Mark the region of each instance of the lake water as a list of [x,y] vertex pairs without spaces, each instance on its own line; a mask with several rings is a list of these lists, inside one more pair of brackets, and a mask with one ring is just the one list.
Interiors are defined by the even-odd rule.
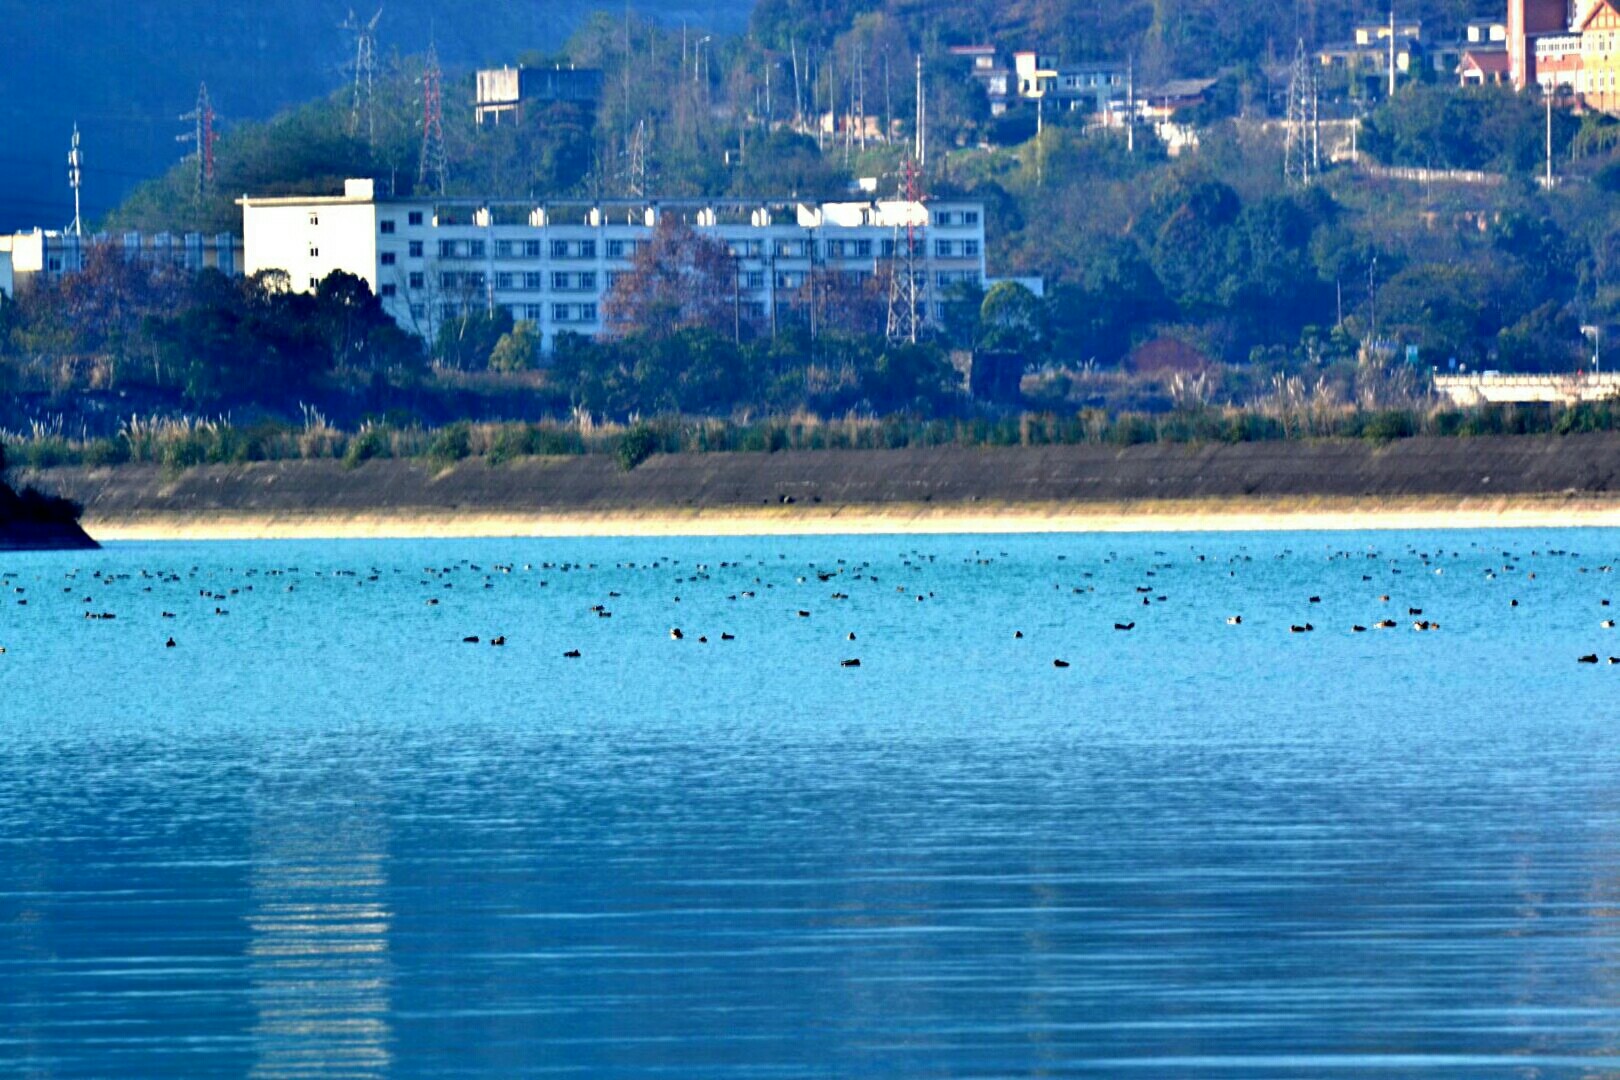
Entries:
[[115,545],[102,553],[0,555],[0,1075],[47,1076],[1110,1076],[1620,1076],[1620,666],[1577,664],[1580,654],[1620,654],[1620,632],[1604,629],[1620,533],[1500,532]]

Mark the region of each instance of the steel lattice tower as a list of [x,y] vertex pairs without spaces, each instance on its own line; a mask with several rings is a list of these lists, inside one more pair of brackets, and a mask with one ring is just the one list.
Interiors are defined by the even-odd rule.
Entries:
[[423,138],[418,180],[419,186],[441,195],[446,193],[448,165],[442,122],[442,72],[436,54],[436,47],[430,44],[422,79],[424,91],[423,108]]
[[1308,186],[1320,171],[1317,112],[1318,93],[1315,73],[1307,57],[1304,42],[1300,39],[1297,45],[1296,56],[1292,66],[1288,94],[1284,169],[1285,181],[1292,186]]
[[376,28],[382,13],[381,7],[367,23],[360,23],[351,8],[347,19],[340,29],[353,36],[355,53],[353,64],[354,86],[348,130],[351,137],[358,137],[363,133],[369,146],[375,143],[374,86],[376,43]]
[[[922,236],[923,230],[909,212],[904,228],[895,226],[894,249],[890,264],[890,284],[887,323],[887,336],[890,341],[916,342],[922,329],[918,276],[918,248],[925,242]],[[904,164],[900,195],[913,209],[920,201],[918,162],[909,160]]]
[[180,121],[191,121],[194,125],[194,131],[176,137],[177,141],[194,143],[196,149],[196,173],[195,196],[199,202],[213,190],[215,175],[215,147],[217,140],[215,125],[217,116],[211,105],[206,83],[201,83],[195,109],[179,117]]

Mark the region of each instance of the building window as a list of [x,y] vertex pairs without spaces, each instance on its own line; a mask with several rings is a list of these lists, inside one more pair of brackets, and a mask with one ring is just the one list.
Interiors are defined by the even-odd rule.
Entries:
[[425,287],[425,275],[421,272],[411,272],[408,277],[408,287],[414,290],[418,290]]
[[425,304],[421,303],[412,303],[410,306],[410,314],[412,319],[419,321],[425,319],[427,309]]
[[540,258],[542,253],[541,242],[537,240],[523,241],[523,254],[525,258]]
[[499,290],[511,290],[514,286],[514,274],[509,272],[498,272],[495,276],[495,287]]
[[543,289],[543,274],[539,272],[525,272],[523,275],[523,285],[524,289],[532,291],[539,291]]
[[471,258],[484,258],[487,252],[485,241],[481,240],[472,240],[468,242],[468,246]]
[[408,214],[408,224],[412,226],[421,226],[424,221],[424,216],[422,211],[410,211]]
[[396,231],[394,219],[382,219],[379,224],[380,232],[385,235],[393,235]]
[[826,242],[825,251],[827,258],[842,258],[845,254],[845,242],[841,240],[830,240]]
[[392,266],[396,264],[396,254],[393,252],[383,252],[380,256],[380,263],[384,266]]
[[312,291],[318,289],[319,281],[317,278],[313,276],[309,278],[309,289]]
[[962,215],[963,224],[968,225],[978,225],[980,220],[980,216],[978,211],[964,211]]
[[579,243],[579,257],[583,259],[594,259],[596,256],[596,240],[584,240]]
[[390,298],[395,296],[397,291],[396,286],[391,283],[385,283],[380,286],[380,296],[384,298]]
[[441,314],[441,318],[447,320],[456,318],[459,314],[459,310],[458,305],[451,303],[443,303],[440,308]]
[[562,304],[554,304],[552,310],[552,317],[554,322],[570,322],[570,305]]
[[855,252],[855,256],[864,258],[872,256],[872,242],[869,240],[859,240],[854,242]]
[[445,290],[452,290],[459,287],[461,275],[455,272],[445,272],[441,274],[441,288]]
[[568,257],[568,242],[561,240],[552,240],[551,245],[550,256],[554,259],[564,259]]
[[444,259],[457,258],[457,245],[455,241],[449,240],[440,240],[438,246],[439,258]]
[[580,320],[584,322],[595,322],[597,318],[597,305],[593,303],[586,303],[579,305]]
[[554,291],[567,291],[570,287],[571,276],[564,272],[553,272],[552,277],[551,286]]
[[936,256],[946,258],[952,257],[955,250],[955,246],[953,242],[946,240],[938,240],[936,243]]
[[975,240],[962,241],[962,255],[965,257],[978,257],[980,254],[980,243]]
[[311,211],[308,216],[309,226],[319,226],[319,217],[318,212]]
[[408,254],[410,258],[417,259],[422,258],[424,253],[423,241],[408,241]]
[[585,272],[579,274],[577,279],[578,283],[578,287],[582,290],[595,290],[597,283],[597,275],[593,272]]
[[606,240],[606,254],[608,258],[617,259],[625,258],[625,241],[621,240],[611,240]]
[[309,257],[314,258],[319,257],[319,251],[318,247],[311,245],[309,248]]
[[514,246],[512,241],[506,240],[497,240],[495,243],[495,253],[497,258],[510,258],[514,253]]
[[537,304],[528,304],[524,306],[524,320],[531,322],[537,322],[541,320],[543,316],[543,305]]
[[953,225],[953,214],[948,211],[938,211],[935,215],[935,226],[947,226]]

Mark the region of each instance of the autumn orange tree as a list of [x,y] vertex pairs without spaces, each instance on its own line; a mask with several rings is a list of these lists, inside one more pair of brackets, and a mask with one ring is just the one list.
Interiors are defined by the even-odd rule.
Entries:
[[609,325],[617,335],[667,336],[680,330],[698,328],[732,334],[738,318],[736,270],[732,254],[724,242],[701,234],[670,216],[661,216],[648,242],[638,248],[630,269],[618,276],[605,301],[604,311]]

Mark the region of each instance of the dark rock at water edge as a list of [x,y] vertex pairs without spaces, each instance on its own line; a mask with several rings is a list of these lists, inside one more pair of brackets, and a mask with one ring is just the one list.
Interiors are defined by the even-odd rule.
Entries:
[[100,547],[79,525],[81,509],[74,501],[43,493],[31,487],[17,491],[0,479],[0,550],[10,551],[31,550],[75,550],[92,549]]

